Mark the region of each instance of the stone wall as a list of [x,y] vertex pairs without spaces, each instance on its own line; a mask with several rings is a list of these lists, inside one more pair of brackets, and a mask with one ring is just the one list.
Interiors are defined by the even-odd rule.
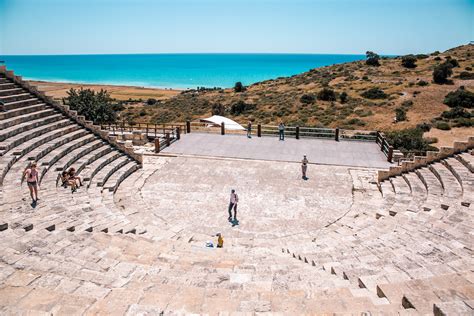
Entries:
[[93,124],[93,122],[86,120],[84,116],[79,115],[76,111],[70,109],[69,106],[61,104],[41,91],[35,86],[24,80],[23,80],[21,76],[16,76],[13,71],[6,70],[6,66],[2,65],[0,68],[0,74],[3,74],[10,79],[16,84],[27,90],[45,103],[53,107],[64,115],[71,119],[84,128],[88,130],[100,138],[109,143],[114,147],[125,153],[139,163],[142,164],[143,160],[143,156],[134,152],[132,148],[125,147],[124,143],[119,141],[114,137],[109,137],[108,131],[102,131],[99,126]]
[[438,151],[428,151],[426,156],[416,156],[410,161],[406,161],[402,162],[400,166],[390,167],[388,171],[378,171],[378,181],[380,182],[392,177],[400,175],[403,173],[412,171],[418,168],[424,167],[433,162],[436,162],[451,156],[455,154],[463,152],[474,148],[474,136],[470,136],[467,141],[463,142],[454,142],[453,147],[443,147]]

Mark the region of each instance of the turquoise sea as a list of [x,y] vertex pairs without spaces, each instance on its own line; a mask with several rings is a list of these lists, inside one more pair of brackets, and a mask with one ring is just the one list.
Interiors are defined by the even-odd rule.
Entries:
[[76,55],[0,56],[0,60],[4,61],[7,67],[27,79],[64,82],[81,83],[111,84],[150,87],[171,88],[194,88],[198,86],[211,87],[232,87],[237,81],[241,81],[245,86],[259,81],[298,74],[309,70],[318,67],[364,59],[364,55],[299,54],[137,54],[113,55]]

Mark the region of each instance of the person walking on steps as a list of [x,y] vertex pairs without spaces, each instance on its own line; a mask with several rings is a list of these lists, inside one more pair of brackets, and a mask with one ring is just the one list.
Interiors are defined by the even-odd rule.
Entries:
[[38,197],[39,179],[38,174],[37,165],[34,161],[25,171],[24,173],[30,193],[30,195],[32,199],[32,204],[34,207],[39,199]]
[[279,135],[279,139],[280,141],[284,141],[284,139],[285,125],[282,123],[284,122],[280,122],[278,126]]
[[308,179],[306,175],[307,170],[308,160],[306,156],[307,155],[304,155],[301,166],[302,172],[302,178],[303,180],[307,180]]
[[[234,189],[231,190],[231,191],[229,207],[228,208],[228,215],[229,213],[228,221],[230,222],[234,221],[235,223],[237,220],[237,212],[238,196]],[[233,221],[232,219],[232,208],[234,211]]]
[[247,137],[250,138],[251,138],[251,134],[252,124],[250,120],[249,119],[247,126]]

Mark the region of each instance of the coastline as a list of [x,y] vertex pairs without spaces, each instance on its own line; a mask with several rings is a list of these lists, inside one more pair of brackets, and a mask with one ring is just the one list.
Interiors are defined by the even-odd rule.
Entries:
[[95,91],[99,91],[102,89],[106,90],[110,93],[111,97],[118,100],[139,99],[147,100],[145,99],[153,98],[159,100],[163,100],[168,99],[181,93],[185,89],[167,88],[157,88],[123,85],[103,84],[81,83],[73,83],[53,81],[35,80],[27,80],[33,85],[37,86],[40,90],[44,91],[47,95],[57,99],[67,97],[67,91],[72,88],[77,89],[83,88],[86,89],[91,89]]

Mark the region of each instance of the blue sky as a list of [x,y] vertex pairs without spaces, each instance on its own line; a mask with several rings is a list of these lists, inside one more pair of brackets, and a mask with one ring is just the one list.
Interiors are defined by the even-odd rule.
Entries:
[[399,54],[441,51],[474,40],[474,0],[249,0],[0,0],[0,54],[93,54],[116,53],[139,53],[244,52],[271,53],[348,53],[363,54],[367,49],[383,54]]

